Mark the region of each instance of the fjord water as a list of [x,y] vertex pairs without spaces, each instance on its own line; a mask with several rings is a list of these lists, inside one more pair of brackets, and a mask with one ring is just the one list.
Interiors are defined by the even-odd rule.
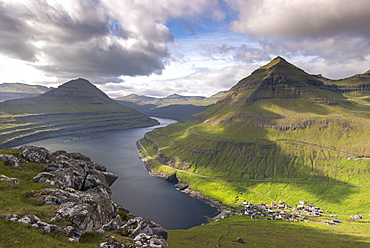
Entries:
[[150,176],[146,170],[144,164],[138,156],[138,150],[136,146],[136,141],[142,138],[146,132],[150,131],[154,128],[168,125],[174,122],[173,120],[156,118],[161,124],[155,127],[137,128],[128,130],[110,131],[96,133],[85,135],[67,136],[43,140],[27,144],[46,148],[50,151],[65,150],[68,152],[79,152],[90,157],[95,162],[106,166],[108,170],[119,176],[117,180],[111,187],[113,192],[112,199],[137,216],[148,218],[168,229],[185,229],[201,224],[205,222],[205,216],[212,217],[217,213],[217,209],[212,207],[201,200],[191,197],[175,189],[174,185],[165,180]]

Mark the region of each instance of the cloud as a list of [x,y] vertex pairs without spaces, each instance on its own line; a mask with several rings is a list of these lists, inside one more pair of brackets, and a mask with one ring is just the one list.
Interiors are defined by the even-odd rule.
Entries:
[[257,47],[252,47],[245,44],[242,44],[238,46],[218,45],[211,44],[211,45],[202,45],[203,54],[208,57],[215,59],[230,59],[235,62],[252,63],[263,61],[267,61],[271,59],[268,53],[262,49]]
[[247,64],[249,65],[230,66],[220,69],[200,68],[196,68],[194,72],[184,76],[164,79],[162,78],[158,78],[149,80],[143,77],[125,78],[125,82],[118,85],[112,88],[112,84],[108,84],[100,86],[107,94],[113,97],[125,96],[134,93],[158,97],[164,97],[175,93],[179,93],[183,95],[202,96],[210,96],[222,90],[227,90],[234,86],[238,81],[247,76],[254,70],[260,66],[253,64]]
[[301,37],[305,38],[310,37],[316,38],[329,37],[340,34],[348,36],[353,36],[370,37],[370,26],[367,24],[370,23],[370,2],[366,0],[361,0],[349,2],[345,0],[312,0],[308,1],[304,0],[251,0],[247,1],[241,0],[226,0],[233,9],[239,12],[239,19],[233,22],[231,27],[234,31],[242,33],[248,33],[258,37],[268,36],[277,37]]
[[[308,1],[304,0],[225,0],[230,7],[238,13],[238,18],[230,23],[230,29],[238,33],[244,34],[248,37],[252,38],[259,44],[260,48],[268,54],[280,55],[289,59],[295,60],[299,58],[306,61],[308,60],[312,63],[327,64],[340,64],[345,67],[349,68],[351,63],[356,64],[366,61],[369,63],[370,45],[370,1],[366,0],[361,0],[349,2],[345,0],[312,0]],[[343,73],[335,73],[332,71],[330,76],[337,77]],[[355,72],[356,67],[352,66],[351,72]]]
[[107,77],[107,79],[124,75],[135,76],[157,74],[161,74],[165,67],[164,62],[169,60],[168,44],[173,42],[174,38],[166,24],[169,18],[189,18],[205,13],[211,14],[215,18],[222,18],[222,13],[217,6],[217,0],[201,0],[194,2],[182,0],[164,0],[159,3],[154,1],[145,0],[141,1],[127,0],[21,0],[0,0],[0,54],[28,62],[47,75],[65,79],[79,77]]

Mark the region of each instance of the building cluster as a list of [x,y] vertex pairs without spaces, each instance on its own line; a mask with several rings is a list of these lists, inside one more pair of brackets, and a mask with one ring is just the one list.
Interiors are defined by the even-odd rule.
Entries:
[[285,202],[281,201],[278,204],[274,202],[269,205],[264,203],[256,204],[250,203],[252,202],[245,201],[237,209],[231,210],[225,210],[221,215],[220,213],[219,219],[227,218],[232,215],[243,215],[248,216],[252,219],[278,220],[291,221],[295,222],[302,221],[308,216],[315,217],[319,217],[323,212],[320,208],[312,204],[309,204],[305,201],[299,201],[297,205],[293,208]]

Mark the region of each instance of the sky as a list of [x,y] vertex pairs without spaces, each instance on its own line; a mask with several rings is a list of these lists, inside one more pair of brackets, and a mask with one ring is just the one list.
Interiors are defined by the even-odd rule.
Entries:
[[328,78],[335,79],[344,78],[370,70],[370,0],[336,0],[140,0],[0,0],[0,83],[13,83],[17,82],[55,87],[75,78],[85,78],[113,98],[133,94],[164,97],[175,93],[190,96],[210,96],[222,90],[227,90],[256,69],[278,56],[282,57],[311,74],[321,74]]

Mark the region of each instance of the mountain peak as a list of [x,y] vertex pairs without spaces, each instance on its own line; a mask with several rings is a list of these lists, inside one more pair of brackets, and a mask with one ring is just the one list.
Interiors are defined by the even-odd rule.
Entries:
[[96,89],[96,86],[95,86],[87,80],[83,78],[77,78],[79,79],[74,79],[67,82],[59,86],[58,88],[64,88],[68,87],[79,88],[92,88]]
[[238,84],[231,88],[219,102],[235,105],[250,105],[260,100],[277,99],[293,99],[304,98],[313,103],[336,104],[335,100],[331,99],[331,95],[328,95],[321,90],[325,88],[324,83],[315,77],[305,72],[301,69],[290,63],[281,57],[276,57],[272,61],[256,70],[249,76],[241,80]]
[[302,70],[292,64],[288,62],[283,58],[279,56],[275,58],[267,64],[259,68],[261,69],[270,70],[268,69],[279,68],[283,68],[284,70],[288,68],[292,68],[297,69],[301,71],[303,71]]
[[46,98],[52,98],[58,101],[66,102],[87,103],[108,103],[112,101],[109,97],[94,85],[87,80],[82,78],[71,80],[61,85],[57,88],[43,94],[39,97]]

